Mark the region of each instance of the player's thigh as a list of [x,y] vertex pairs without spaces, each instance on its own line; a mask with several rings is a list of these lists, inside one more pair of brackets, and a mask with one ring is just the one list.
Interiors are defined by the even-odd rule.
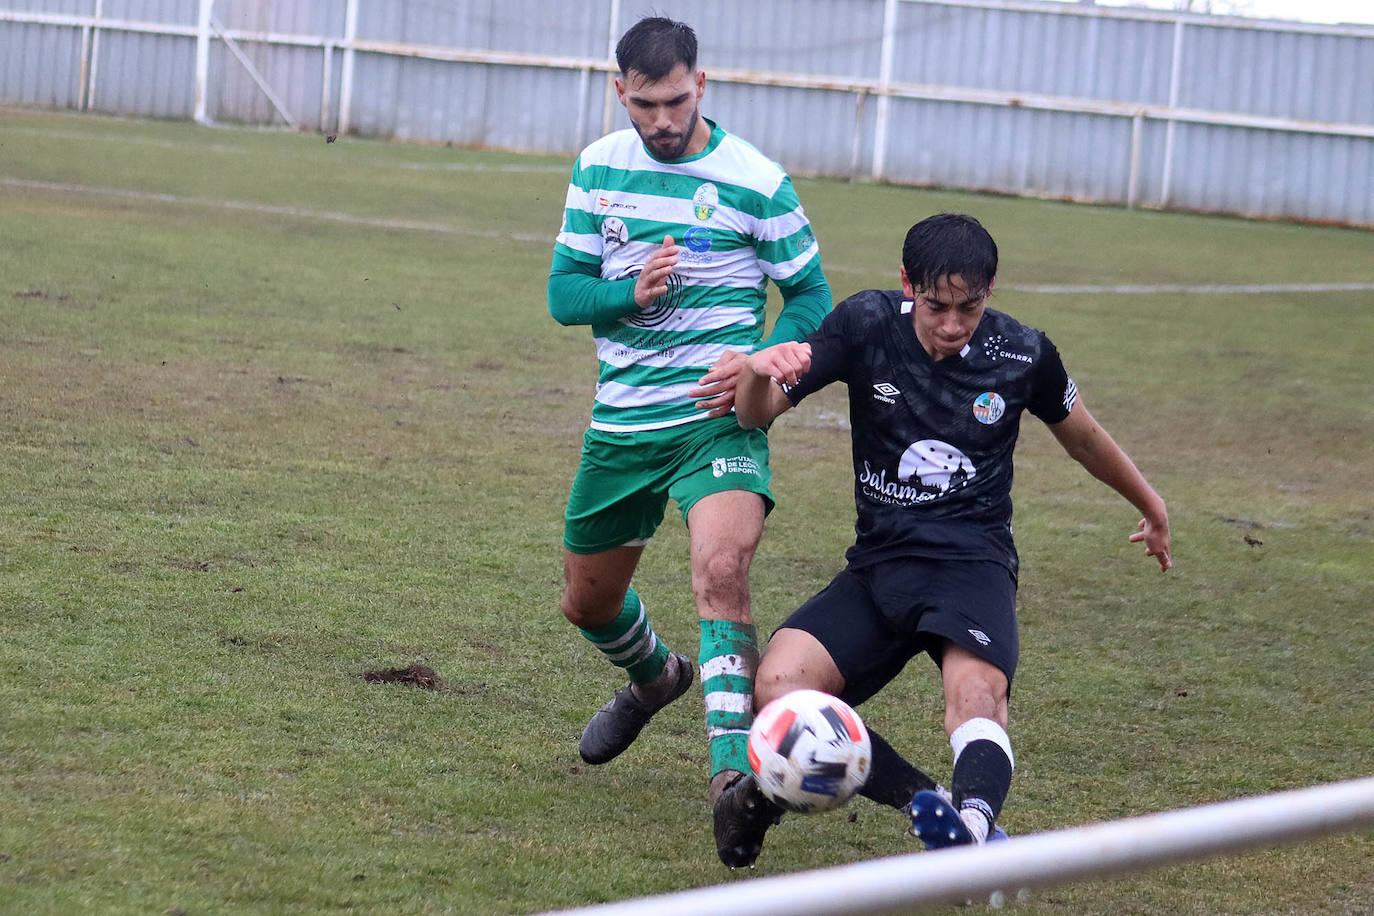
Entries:
[[771,510],[775,502],[770,489],[771,475],[766,435],[760,430],[742,430],[733,415],[686,425],[676,460],[677,467],[669,488],[669,495],[678,505],[684,520],[690,527],[692,510],[700,500],[712,494],[739,491],[756,494],[762,499],[764,515]]
[[838,695],[844,690],[844,679],[826,647],[810,632],[785,626],[775,631],[761,660],[755,683],[755,708],[759,709],[778,697],[798,689],[812,689]]
[[664,517],[668,496],[667,488],[671,475],[656,442],[648,435],[606,433],[596,430],[587,430],[578,469],[571,487],[564,518],[564,546],[571,554],[594,555],[622,546],[643,546],[652,536]]
[[777,632],[787,629],[799,630],[812,636],[830,658],[840,678],[839,690],[830,690],[854,707],[869,699],[900,673],[908,661],[922,649],[916,634],[903,633],[896,629],[880,610],[863,580],[847,569],[841,571],[826,588],[806,602],[784,622]]
[[765,507],[763,500],[757,493],[741,490],[709,493],[694,503],[688,516],[692,576],[695,591],[701,595],[714,589],[740,592],[736,598],[748,602],[747,574],[763,530]]
[[1009,691],[1019,659],[1019,639],[1016,612],[1016,582],[1009,570],[997,563],[988,561],[923,560],[924,606],[916,624],[921,633],[932,637],[931,652],[938,662],[945,644],[951,644],[998,669],[1004,677]]

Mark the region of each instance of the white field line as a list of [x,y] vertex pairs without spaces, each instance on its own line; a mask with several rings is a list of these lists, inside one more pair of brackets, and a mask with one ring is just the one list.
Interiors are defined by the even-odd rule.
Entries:
[[533,165],[465,163],[460,162],[448,163],[425,163],[415,162],[393,163],[380,163],[375,162],[363,164],[379,167],[421,171],[495,172],[500,173],[551,174],[570,175],[572,170],[571,162],[567,165]]
[[[445,223],[359,216],[349,213],[221,199],[198,198],[172,194],[4,177],[0,177],[0,186],[91,196],[103,196],[260,213],[373,227],[512,240],[522,242],[552,244],[553,232],[546,236],[457,226]],[[1003,285],[1003,289],[1034,294],[1145,295],[1176,294],[1254,294],[1374,291],[1374,282],[1351,282],[1345,283],[1273,284],[1238,284],[1080,285]]]
[[[530,174],[571,174],[571,165],[544,165],[456,162],[393,162],[351,159],[346,163],[351,166],[418,171],[449,171],[460,172]],[[106,142],[185,151],[188,146],[186,142],[146,137],[135,137],[45,128],[4,127],[5,135],[37,137],[79,143]],[[232,154],[259,154],[258,150],[224,144],[195,145],[194,150]]]
[[[24,136],[69,141],[83,144],[94,142],[110,142],[186,151],[188,147],[187,143],[148,137],[128,137],[90,132],[5,126],[4,134],[8,136]],[[239,148],[222,144],[195,144],[194,150],[221,153],[232,153],[244,151]]]
[[1122,295],[1145,294],[1238,294],[1367,291],[1374,290],[1374,282],[1351,282],[1346,283],[1268,284],[1202,284],[1198,285],[1178,284],[1141,285],[1008,285],[1004,288],[1021,292],[1049,294],[1105,294]]
[[4,177],[0,177],[0,186],[90,196],[101,196],[221,209],[313,220],[328,221],[371,227],[489,238],[552,245],[556,229],[552,228],[548,234],[540,235],[473,228],[435,222],[361,216],[343,212],[219,199],[198,198],[164,193],[100,187]]

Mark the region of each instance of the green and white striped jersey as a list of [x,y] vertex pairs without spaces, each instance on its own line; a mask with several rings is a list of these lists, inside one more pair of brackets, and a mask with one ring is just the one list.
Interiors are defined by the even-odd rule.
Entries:
[[619,319],[592,324],[599,363],[599,375],[591,422],[593,429],[622,432],[670,427],[707,418],[687,394],[725,350],[751,352],[763,338],[767,278],[784,282],[806,270],[819,256],[819,247],[788,174],[757,150],[708,121],[712,130],[707,148],[698,155],[666,163],[651,157],[634,129],[619,130],[587,146],[574,166],[555,250],[581,262],[598,264],[602,279],[633,277],[668,234],[682,249],[668,292],[650,306]]

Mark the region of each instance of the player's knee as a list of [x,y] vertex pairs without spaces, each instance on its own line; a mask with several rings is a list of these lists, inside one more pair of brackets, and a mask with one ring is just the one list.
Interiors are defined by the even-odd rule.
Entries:
[[991,720],[1006,728],[1008,720],[1008,705],[1004,679],[1000,691],[995,683],[982,680],[976,680],[957,686],[947,694],[945,723],[947,733],[951,733],[961,725],[971,719],[980,718]]
[[998,723],[1005,728],[1008,720],[1008,693],[1006,676],[999,670],[989,665],[968,668],[952,677],[946,672],[946,730],[950,733],[966,721],[975,718],[985,718]]
[[772,660],[765,654],[755,678],[754,691],[754,707],[757,712],[773,700],[797,688],[794,673]]
[[560,609],[566,619],[573,625],[583,629],[593,629],[608,624],[620,613],[624,600],[624,596],[603,596],[598,600],[597,596],[569,585],[564,588],[560,601]]
[[712,616],[744,623],[750,622],[748,581],[749,557],[741,552],[721,550],[701,558],[693,566],[693,590],[699,609],[710,610]]

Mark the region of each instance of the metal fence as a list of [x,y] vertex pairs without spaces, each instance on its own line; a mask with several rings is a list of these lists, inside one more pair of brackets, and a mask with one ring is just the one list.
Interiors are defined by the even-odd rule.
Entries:
[[623,121],[611,90],[614,40],[637,17],[651,11],[688,20],[698,31],[709,82],[704,111],[799,174],[844,176],[1056,198],[1374,226],[1374,26],[1316,26],[1020,0],[670,0],[167,0],[0,0],[0,99],[21,104],[136,115],[257,124],[569,155]]

